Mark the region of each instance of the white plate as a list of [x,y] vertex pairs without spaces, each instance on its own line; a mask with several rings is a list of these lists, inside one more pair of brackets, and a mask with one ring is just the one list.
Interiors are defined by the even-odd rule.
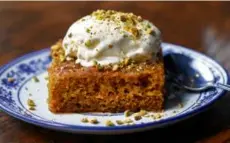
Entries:
[[[28,54],[15,60],[0,68],[0,108],[7,113],[19,119],[29,123],[47,128],[69,132],[80,133],[103,134],[113,134],[126,133],[150,129],[174,123],[198,113],[207,107],[225,93],[222,89],[214,89],[199,93],[191,93],[184,91],[171,92],[166,101],[165,111],[162,113],[157,113],[149,112],[148,115],[162,116],[161,118],[143,117],[140,121],[135,121],[132,116],[128,118],[133,120],[133,123],[120,125],[116,124],[116,120],[125,120],[126,118],[123,113],[109,114],[104,113],[64,114],[54,114],[50,112],[46,101],[48,96],[47,83],[45,79],[47,75],[46,69],[50,62],[51,61],[49,49],[46,49]],[[173,44],[163,43],[162,46],[164,55],[170,53],[180,53],[193,58],[197,60],[201,60],[205,66],[207,66],[212,72],[217,81],[224,84],[228,83],[228,74],[218,63],[204,55],[194,51]],[[32,111],[28,110],[27,99],[33,99],[36,105],[36,110]],[[85,117],[91,119],[96,118],[99,122],[98,124],[82,123],[81,119]],[[111,127],[106,126],[105,123],[108,119],[115,123],[115,126]],[[33,77],[36,76],[40,82],[34,82]],[[11,77],[15,79],[12,83],[7,80]]]

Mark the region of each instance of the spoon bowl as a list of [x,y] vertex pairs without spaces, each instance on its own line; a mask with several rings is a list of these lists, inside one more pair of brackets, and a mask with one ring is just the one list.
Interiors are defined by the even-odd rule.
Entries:
[[216,87],[224,89],[230,91],[230,86],[228,85],[224,85],[220,83],[216,83],[216,79],[215,79],[213,74],[209,68],[200,60],[186,56],[182,54],[176,53],[171,53],[164,56],[164,60],[166,75],[167,80],[169,80],[186,89],[193,91],[201,91],[209,88]]

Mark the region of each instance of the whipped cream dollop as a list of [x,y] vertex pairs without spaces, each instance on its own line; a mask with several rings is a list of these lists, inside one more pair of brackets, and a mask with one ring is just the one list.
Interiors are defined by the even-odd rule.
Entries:
[[156,56],[160,49],[160,32],[157,27],[147,20],[143,19],[139,16],[137,16],[131,13],[126,13],[109,10],[108,11],[102,10],[98,10],[89,15],[84,17],[72,24],[69,28],[63,40],[63,44],[65,55],[67,60],[76,59],[76,63],[78,63],[85,67],[93,66],[96,63],[102,65],[117,64],[128,58],[138,62],[149,60],[154,60]]

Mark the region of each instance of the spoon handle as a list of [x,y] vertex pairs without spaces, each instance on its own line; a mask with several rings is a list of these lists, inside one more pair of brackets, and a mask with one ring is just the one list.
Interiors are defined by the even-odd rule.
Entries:
[[229,91],[230,91],[230,85],[218,83],[217,82],[216,87]]

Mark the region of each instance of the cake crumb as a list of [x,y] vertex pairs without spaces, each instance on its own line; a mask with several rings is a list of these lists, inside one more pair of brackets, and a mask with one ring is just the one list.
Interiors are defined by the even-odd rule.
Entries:
[[94,118],[89,121],[89,122],[93,124],[98,124],[100,122],[95,118]]
[[39,79],[35,76],[31,79],[35,82],[39,82]]
[[124,123],[124,122],[120,120],[116,120],[116,123],[119,125],[123,125]]
[[115,125],[112,121],[108,120],[106,122],[106,126],[115,126]]
[[141,116],[143,116],[147,114],[147,111],[145,110],[140,110],[138,114]]
[[6,80],[10,83],[11,83],[15,81],[15,79],[11,77],[10,77]]
[[118,65],[114,65],[112,69],[114,71],[118,70],[119,66]]
[[113,48],[113,45],[109,44],[108,48],[109,46],[109,48]]
[[88,120],[88,118],[84,117],[86,118],[83,118],[82,117],[81,122],[86,123],[90,122]]

